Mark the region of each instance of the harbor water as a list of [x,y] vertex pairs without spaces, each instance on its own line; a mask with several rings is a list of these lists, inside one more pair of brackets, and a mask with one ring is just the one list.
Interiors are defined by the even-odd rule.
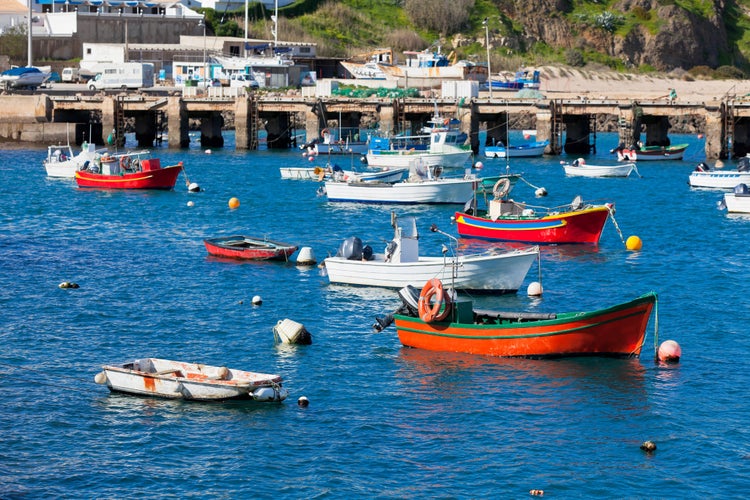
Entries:
[[[617,227],[608,220],[599,247],[551,246],[543,248],[540,269],[534,265],[518,295],[473,297],[482,308],[552,312],[597,310],[654,290],[659,294],[658,315],[653,315],[640,359],[579,358],[547,360],[505,359],[402,348],[393,327],[374,334],[374,319],[396,309],[400,302],[394,290],[329,285],[323,268],[282,262],[236,262],[208,257],[203,238],[241,233],[310,247],[319,263],[347,237],[357,236],[380,252],[392,236],[390,214],[417,216],[422,254],[438,255],[449,239],[428,229],[431,224],[456,237],[452,213],[462,207],[332,204],[318,194],[318,182],[280,179],[279,166],[324,166],[328,158],[306,159],[298,150],[235,152],[231,136],[225,148],[206,153],[196,142],[189,150],[156,149],[163,166],[183,160],[186,172],[172,192],[79,190],[74,180],[48,179],[42,165],[46,147],[0,150],[0,306],[3,310],[0,332],[0,498],[512,498],[525,498],[535,489],[552,498],[743,498],[750,488],[750,403],[747,399],[750,310],[748,243],[750,217],[728,215],[716,208],[721,192],[690,189],[687,176],[704,157],[701,138],[677,135],[671,141],[691,143],[683,161],[639,162],[639,176],[622,179],[566,178],[559,162],[571,156],[510,160],[481,158],[480,176],[519,171],[533,186],[518,183],[512,197],[539,205],[563,205],[579,194],[586,200],[615,202]],[[291,397],[281,403],[199,403],[115,394],[93,380],[102,367],[145,357],[159,357],[282,375]],[[301,323],[313,335],[311,346],[275,344],[273,326],[285,318]],[[678,365],[654,363],[655,341],[677,340],[684,355]],[[597,153],[585,157],[591,163],[614,162],[615,134],[598,134]],[[460,252],[504,248],[500,243],[459,240]],[[526,296],[526,285],[541,280],[545,292],[539,299]],[[627,251],[623,240],[634,234],[644,242],[641,252]],[[359,166],[359,158],[332,157],[341,167]],[[203,187],[200,193],[187,192],[187,179]],[[658,447],[650,454],[639,448],[648,439]],[[550,195],[535,199],[534,187],[544,187]],[[59,289],[63,281],[77,282],[79,289]],[[241,202],[235,210],[227,205],[233,196]],[[311,403],[305,408],[296,403],[303,395]]]

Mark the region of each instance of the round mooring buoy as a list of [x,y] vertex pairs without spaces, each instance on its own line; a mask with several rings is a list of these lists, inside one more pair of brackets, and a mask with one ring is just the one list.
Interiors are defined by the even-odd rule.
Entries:
[[309,406],[309,401],[307,397],[303,396],[301,396],[298,400],[298,405],[301,407],[305,407]]
[[642,240],[637,236],[633,235],[628,237],[626,241],[626,249],[632,251],[640,251],[642,248]]
[[236,197],[232,197],[228,202],[228,205],[230,209],[235,209],[239,207],[240,206],[240,202]]
[[668,340],[661,343],[658,349],[658,357],[659,361],[667,363],[678,363],[680,359],[681,355],[681,348],[677,342],[672,340]]
[[262,304],[262,300],[260,296],[256,295],[252,298],[252,304],[255,305],[260,305]]
[[480,170],[482,169],[484,165],[483,164],[481,161],[477,161],[474,166],[474,168]]
[[101,372],[97,373],[97,374],[94,378],[95,383],[100,384],[105,384],[107,379],[105,372]]
[[650,441],[645,441],[645,442],[641,444],[640,449],[648,453],[653,453],[656,449],[656,445],[654,442]]
[[532,296],[541,296],[543,291],[543,289],[541,283],[537,282],[533,282],[528,285],[527,291],[527,295]]

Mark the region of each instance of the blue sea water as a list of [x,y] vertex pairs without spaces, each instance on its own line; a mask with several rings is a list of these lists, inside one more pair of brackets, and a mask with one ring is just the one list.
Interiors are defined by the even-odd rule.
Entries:
[[[704,156],[701,139],[679,135],[672,141],[691,143],[684,161],[638,163],[639,179],[566,179],[558,157],[512,161],[511,168],[550,193],[538,201],[529,186],[518,185],[513,196],[536,204],[563,205],[580,193],[587,200],[615,201],[621,236],[639,235],[643,251],[628,252],[615,226],[608,222],[599,247],[544,247],[541,268],[544,295],[539,300],[525,295],[526,286],[540,277],[534,268],[518,295],[476,298],[482,307],[544,311],[590,310],[627,300],[650,290],[658,291],[658,340],[674,339],[681,344],[684,359],[676,366],[654,364],[654,317],[641,359],[500,359],[402,348],[392,327],[379,334],[370,330],[374,319],[400,304],[394,291],[329,285],[322,269],[283,263],[232,263],[208,257],[201,239],[222,234],[243,233],[310,246],[320,261],[353,234],[379,250],[391,236],[390,212],[417,216],[423,253],[437,254],[447,238],[427,230],[432,223],[455,236],[450,220],[454,207],[330,204],[317,194],[318,183],[280,180],[279,167],[323,165],[325,157],[310,163],[296,151],[236,152],[230,136],[226,147],[207,154],[197,145],[185,151],[158,150],[163,164],[184,161],[187,175],[205,191],[189,194],[181,178],[174,192],[113,192],[78,189],[73,181],[45,178],[42,148],[0,150],[0,305],[2,312],[0,335],[0,498],[484,498],[526,498],[532,489],[543,490],[546,497],[665,498],[746,497],[750,483],[750,403],[747,398],[750,309],[748,245],[750,219],[716,210],[720,192],[689,189],[686,176]],[[192,403],[113,394],[93,381],[101,366],[151,356],[282,374],[291,397],[282,403]],[[311,346],[275,345],[271,327],[286,317],[304,324],[314,337]],[[616,135],[598,134],[598,151],[588,162],[609,162]],[[504,160],[481,159],[485,176],[505,170]],[[657,452],[648,455],[639,448],[646,439],[656,442]],[[461,241],[464,248],[491,247],[499,244]],[[63,280],[79,283],[79,290],[57,288]],[[241,200],[237,210],[227,208],[231,196]],[[307,409],[296,405],[302,395],[311,401]],[[343,166],[359,159],[335,158]]]

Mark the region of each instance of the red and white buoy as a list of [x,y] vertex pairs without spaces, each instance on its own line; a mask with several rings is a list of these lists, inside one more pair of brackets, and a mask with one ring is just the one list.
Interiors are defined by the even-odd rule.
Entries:
[[657,355],[659,361],[667,363],[678,363],[680,359],[681,355],[681,349],[679,345],[676,341],[671,340],[667,340],[660,344]]

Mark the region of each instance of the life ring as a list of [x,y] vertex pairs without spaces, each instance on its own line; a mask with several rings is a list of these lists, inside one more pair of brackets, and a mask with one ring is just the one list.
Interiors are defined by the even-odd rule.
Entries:
[[[438,278],[433,278],[425,284],[420,294],[418,305],[419,315],[421,320],[428,323],[434,321],[443,321],[449,316],[452,307],[449,294],[444,291],[442,283]],[[434,303],[430,306],[430,302],[434,297]],[[442,313],[440,310],[444,303],[444,307]]]
[[129,163],[130,159],[129,156],[121,156],[119,164],[122,169],[128,169],[129,167]]
[[329,134],[329,130],[328,128],[324,128],[321,132],[321,137],[324,137]]
[[510,189],[510,180],[507,178],[500,178],[495,184],[493,188],[493,194],[496,200],[501,199],[507,195]]

